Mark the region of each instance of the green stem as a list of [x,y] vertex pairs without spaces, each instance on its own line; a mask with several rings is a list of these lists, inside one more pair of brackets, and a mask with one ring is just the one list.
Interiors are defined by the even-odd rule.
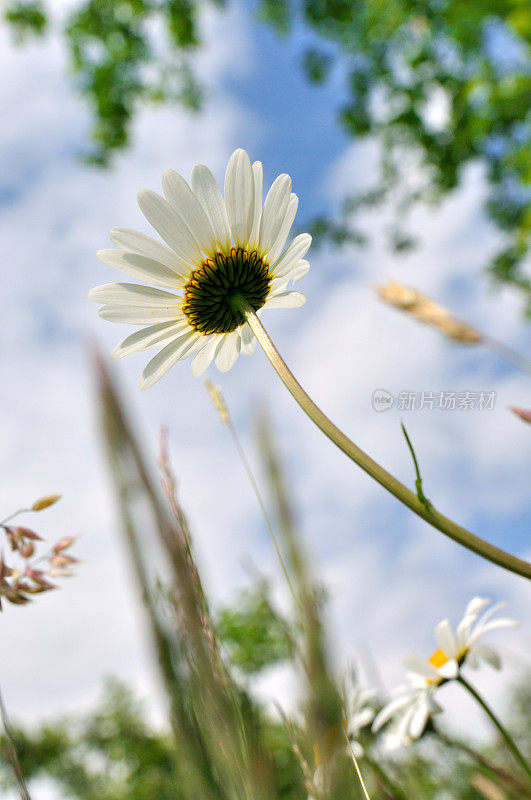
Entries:
[[362,789],[365,800],[371,800],[369,795],[356,757],[350,740],[346,730],[344,731],[346,740],[355,769],[356,773]]
[[524,757],[511,736],[495,715],[486,702],[473,686],[460,674],[456,680],[466,689],[482,708],[489,717],[495,726],[513,755],[531,781],[531,770]]
[[440,513],[433,508],[422,503],[417,496],[351,441],[318,407],[299,384],[279,354],[254,311],[243,299],[238,298],[239,307],[275,370],[296,401],[309,417],[326,436],[353,461],[412,511],[450,538],[484,558],[516,574],[531,579],[531,564],[508,553],[476,536]]
[[22,769],[8,718],[1,694],[0,695],[0,717],[2,721],[7,742],[7,754],[12,766],[13,770],[20,794],[21,800],[31,800]]

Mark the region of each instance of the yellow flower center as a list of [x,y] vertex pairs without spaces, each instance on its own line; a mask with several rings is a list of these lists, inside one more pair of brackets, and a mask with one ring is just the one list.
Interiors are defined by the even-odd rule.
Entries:
[[442,649],[437,649],[431,656],[429,659],[429,663],[437,669],[447,663],[449,659]]

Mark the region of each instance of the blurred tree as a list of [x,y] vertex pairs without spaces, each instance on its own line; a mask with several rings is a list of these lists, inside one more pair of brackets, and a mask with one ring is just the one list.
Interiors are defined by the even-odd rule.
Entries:
[[267,584],[261,583],[255,589],[242,591],[234,606],[222,608],[218,616],[217,627],[220,637],[229,653],[231,662],[245,673],[254,674],[269,666],[289,660],[292,655],[293,649],[289,623],[277,613],[270,600]]
[[[179,755],[176,751],[174,739],[169,731],[160,730],[150,721],[145,707],[123,683],[112,679],[107,681],[101,700],[93,710],[83,715],[74,715],[34,728],[14,727],[13,734],[24,775],[28,781],[46,776],[52,780],[61,796],[73,800],[182,800],[190,796],[183,788],[183,771],[179,767]],[[284,726],[272,721],[267,728],[267,747],[274,755],[278,765],[278,792],[275,796],[282,800],[302,798],[300,770]],[[6,790],[14,784],[8,759],[1,757],[0,762],[0,789]],[[0,757],[6,743],[0,734]]]
[[[312,232],[318,237],[361,244],[365,239],[355,224],[355,212],[389,199],[394,207],[396,223],[392,224],[388,241],[397,252],[407,250],[415,243],[402,227],[405,214],[418,201],[434,201],[459,185],[466,164],[481,163],[490,187],[485,209],[504,235],[505,243],[493,260],[489,268],[495,279],[517,286],[527,295],[531,314],[531,283],[523,263],[529,248],[531,225],[531,149],[529,131],[531,10],[524,0],[379,0],[258,0],[260,16],[283,34],[289,34],[294,22],[302,22],[315,33],[318,44],[303,55],[302,66],[310,82],[325,83],[335,68],[347,76],[347,100],[339,115],[343,129],[353,138],[373,136],[380,142],[381,164],[372,189],[346,197],[338,216],[315,219]],[[198,43],[197,17],[203,0],[80,0],[67,20],[64,31],[77,84],[94,111],[92,163],[105,165],[114,151],[127,145],[131,122],[140,102],[176,102],[197,110],[202,94],[187,57]],[[55,7],[47,8],[42,0],[6,0],[3,16],[19,40],[48,30]]]

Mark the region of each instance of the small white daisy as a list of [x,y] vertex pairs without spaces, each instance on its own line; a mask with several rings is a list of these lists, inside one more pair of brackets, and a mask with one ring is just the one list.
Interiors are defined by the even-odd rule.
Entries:
[[480,617],[480,613],[490,603],[490,599],[475,597],[467,605],[465,613],[454,634],[449,621],[445,619],[435,627],[435,637],[438,647],[428,660],[414,655],[407,656],[401,661],[409,671],[407,676],[408,684],[398,687],[393,694],[398,695],[384,707],[375,718],[372,729],[377,732],[387,721],[394,719],[383,744],[390,749],[410,743],[421,736],[431,715],[440,712],[441,708],[435,701],[436,690],[443,684],[458,677],[463,664],[476,668],[482,659],[498,670],[501,666],[501,660],[498,654],[492,647],[478,643],[479,638],[491,630],[516,626],[518,622],[505,618],[492,619],[493,615],[506,604],[498,603]]
[[109,236],[118,249],[100,250],[98,258],[130,276],[163,288],[125,283],[108,284],[92,289],[88,298],[103,304],[98,312],[105,320],[146,326],[121,341],[111,355],[116,358],[151,348],[161,348],[142,373],[140,388],[147,389],[160,379],[176,362],[195,354],[192,364],[192,375],[200,376],[213,360],[220,371],[225,372],[233,366],[240,352],[247,355],[252,353],[256,344],[254,335],[234,301],[242,298],[257,312],[265,308],[298,307],[306,301],[304,295],[295,291],[286,291],[289,281],[296,282],[306,274],[310,265],[304,258],[312,240],[308,233],[299,234],[285,247],[297,210],[298,198],[291,190],[291,178],[286,173],[276,177],[262,205],[262,163],[252,164],[246,152],[240,148],[231,155],[226,171],[224,198],[209,168],[197,164],[192,171],[191,186],[176,172],[167,169],[161,177],[165,198],[149,190],[140,190],[138,199],[141,210],[166,244],[127,228],[114,228]]
[[486,598],[475,597],[467,605],[465,613],[454,634],[448,619],[441,621],[436,627],[434,633],[438,648],[427,661],[415,655],[406,656],[403,660],[405,666],[429,683],[439,684],[457,677],[461,666],[465,664],[476,669],[482,660],[488,663],[496,669],[501,669],[501,658],[495,649],[478,641],[484,634],[496,629],[518,626],[515,620],[505,618],[491,619],[506,603],[496,603],[480,618],[480,614],[491,601]]
[[372,727],[372,731],[376,732],[388,722],[393,720],[384,737],[383,744],[385,749],[391,750],[410,744],[422,735],[431,716],[442,711],[435,699],[436,684],[428,685],[425,680],[411,673],[408,677],[408,684],[397,687],[393,692],[394,698],[382,708],[375,718]]
[[[377,691],[373,689],[362,689],[357,682],[355,674],[351,670],[343,686],[343,703],[345,714],[344,725],[346,733],[353,751],[356,758],[362,757],[364,753],[363,748],[359,741],[361,730],[372,722],[375,712],[369,703],[377,697]],[[350,755],[350,746],[346,753]]]

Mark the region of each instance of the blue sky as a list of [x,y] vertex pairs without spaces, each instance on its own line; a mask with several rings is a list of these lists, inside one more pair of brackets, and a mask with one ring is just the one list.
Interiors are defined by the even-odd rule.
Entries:
[[[93,285],[122,279],[94,257],[114,224],[150,232],[136,205],[136,190],[145,186],[159,191],[161,171],[171,166],[188,178],[194,162],[207,163],[221,181],[229,154],[239,145],[263,162],[267,185],[282,171],[290,172],[301,201],[297,223],[336,205],[347,190],[369,185],[375,170],[375,143],[350,144],[334,123],[342,86],[338,77],[330,88],[307,87],[300,74],[301,34],[293,42],[279,40],[265,27],[251,23],[245,9],[233,3],[226,17],[210,11],[204,18],[205,46],[196,66],[212,88],[203,116],[190,117],[177,108],[144,111],[135,125],[134,144],[107,173],[88,170],[76,160],[89,124],[85,108],[66,82],[62,46],[55,40],[17,50],[0,30],[0,101],[6,121],[0,134],[0,237],[5,275],[1,441],[1,507],[5,514],[47,492],[62,492],[64,500],[33,523],[49,538],[80,533],[78,552],[85,560],[76,578],[27,609],[9,607],[2,617],[3,647],[11,656],[0,665],[0,684],[12,715],[28,719],[86,705],[95,698],[105,674],[119,674],[147,694],[156,691],[137,598],[130,580],[100,446],[86,343],[95,337],[108,353],[128,328],[103,322],[85,296]],[[422,465],[426,493],[442,511],[486,538],[529,559],[529,429],[506,410],[509,404],[529,406],[529,380],[481,348],[462,349],[378,303],[371,285],[391,276],[421,289],[492,335],[523,351],[530,349],[518,297],[508,290],[493,292],[480,270],[499,242],[480,211],[485,191],[480,168],[468,169],[464,187],[437,208],[417,209],[411,221],[423,244],[406,258],[395,260],[382,245],[381,226],[390,220],[387,210],[366,216],[373,243],[365,250],[310,250],[311,270],[300,286],[309,299],[303,309],[270,312],[263,320],[282,354],[316,402],[364,449],[410,486],[413,482],[412,465],[400,431],[400,410],[376,414],[371,405],[372,391],[496,391],[498,400],[493,411],[414,411],[402,413]],[[505,573],[469,554],[411,515],[346,460],[301,414],[259,351],[223,377],[212,368],[210,378],[221,385],[249,455],[259,473],[252,433],[252,406],[258,400],[269,403],[290,479],[305,542],[331,595],[329,617],[338,665],[369,647],[389,687],[402,678],[401,656],[409,651],[430,654],[434,624],[447,615],[456,623],[475,593],[509,601],[508,615],[525,620],[520,632],[501,632],[509,679],[520,673],[529,644],[528,591],[523,580]],[[182,502],[189,514],[206,583],[215,601],[228,600],[250,579],[242,564],[249,559],[277,582],[280,602],[287,600],[264,526],[240,464],[200,382],[192,380],[187,363],[179,365],[147,394],[135,386],[146,359],[140,354],[117,363],[114,368],[149,449],[155,454],[159,426],[169,425]],[[263,695],[287,697],[290,677],[276,672],[260,682]],[[485,669],[477,680],[501,704],[504,679]],[[448,695],[449,717],[460,701]]]

